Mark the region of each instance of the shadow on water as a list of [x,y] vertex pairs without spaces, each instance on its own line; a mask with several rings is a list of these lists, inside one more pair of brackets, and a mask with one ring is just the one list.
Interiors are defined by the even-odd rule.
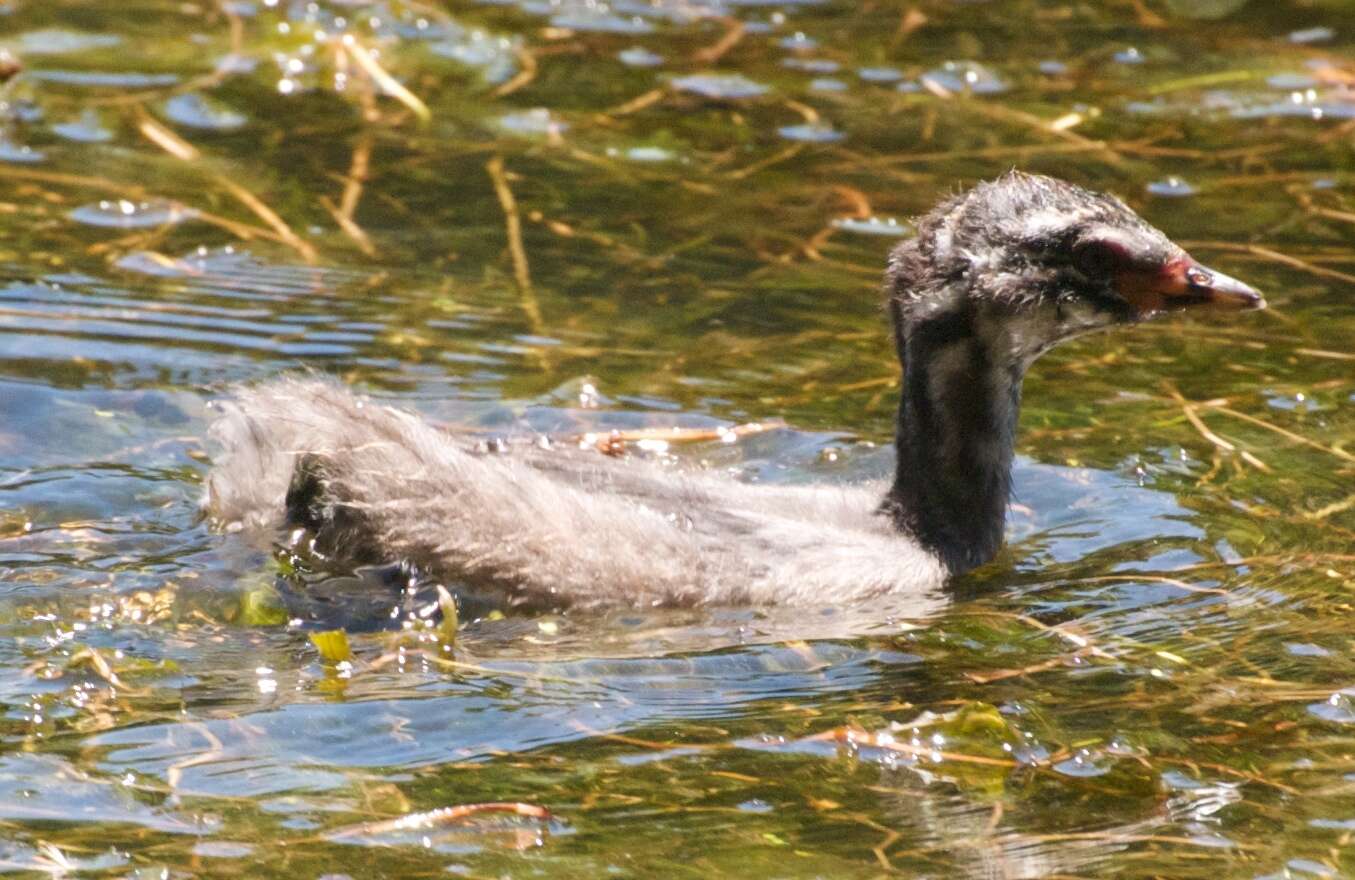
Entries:
[[[1349,623],[1355,564],[1351,135],[1355,93],[1349,2],[827,3],[345,0],[118,4],[0,0],[0,821],[0,871],[59,876],[615,876],[1338,877],[1354,871],[1345,844],[1355,821],[1355,669]],[[588,616],[464,607],[454,650],[402,628],[436,596],[401,597],[399,581],[297,577],[285,553],[209,529],[198,511],[212,404],[232,386],[300,367],[335,375],[386,401],[486,435],[727,426],[779,415],[793,427],[669,450],[686,464],[763,482],[875,481],[888,474],[896,376],[878,297],[882,259],[913,217],[956,186],[1015,166],[1114,191],[1193,252],[1266,290],[1270,311],[1220,326],[1174,321],[1081,341],[1045,357],[1027,379],[1008,549],[934,601],[802,609],[626,610]],[[348,661],[325,660],[306,634],[339,624],[350,630]],[[437,812],[456,806],[521,801],[534,808]]]

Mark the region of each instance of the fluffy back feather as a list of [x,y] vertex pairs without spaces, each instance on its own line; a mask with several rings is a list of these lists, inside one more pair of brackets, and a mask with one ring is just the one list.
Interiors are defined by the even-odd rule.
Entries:
[[478,453],[468,440],[442,431],[415,415],[364,400],[331,381],[289,378],[239,390],[212,430],[223,451],[207,481],[206,508],[223,528],[274,531],[286,525],[290,485],[293,517],[302,516],[317,531],[317,544],[340,564],[404,559],[452,584],[502,597],[505,602],[549,606],[752,604],[831,605],[891,595],[920,617],[939,607],[946,570],[939,560],[874,513],[883,486],[773,487],[743,484],[725,475],[615,459],[576,450],[515,450],[506,454]]

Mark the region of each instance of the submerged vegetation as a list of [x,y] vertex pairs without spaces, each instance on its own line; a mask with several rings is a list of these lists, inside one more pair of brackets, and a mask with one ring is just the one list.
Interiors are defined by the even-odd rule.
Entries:
[[[1332,877],[1349,875],[1355,815],[1355,248],[1355,7],[1343,0],[1152,0],[870,3],[740,0],[424,0],[0,0],[0,821],[0,871],[29,877],[631,876]],[[896,377],[878,298],[883,256],[916,215],[955,187],[1013,166],[1116,192],[1195,254],[1262,287],[1271,310],[1228,327],[1176,321],[1070,345],[1041,361],[1028,377],[1010,547],[998,562],[956,585],[954,603],[932,620],[905,619],[887,607],[528,616],[454,602],[455,583],[404,590],[390,571],[340,572],[212,530],[197,515],[211,403],[231,385],[304,365],[494,438],[545,433],[613,454],[666,457],[766,481],[857,479],[886,472]]]

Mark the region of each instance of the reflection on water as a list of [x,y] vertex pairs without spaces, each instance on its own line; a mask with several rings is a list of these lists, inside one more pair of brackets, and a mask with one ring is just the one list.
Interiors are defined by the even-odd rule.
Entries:
[[[0,726],[2,871],[95,876],[623,876],[1324,877],[1352,872],[1344,840],[1355,817],[1350,619],[1355,562],[1350,135],[1355,79],[1347,3],[906,4],[700,1],[426,4],[409,0],[109,4],[0,2],[0,77],[0,154]],[[275,588],[279,561],[241,536],[213,534],[198,513],[211,402],[237,383],[300,367],[334,373],[384,400],[490,435],[731,424],[782,415],[793,428],[674,450],[686,463],[764,482],[876,480],[888,473],[895,372],[878,303],[883,256],[916,215],[956,186],[1015,166],[1115,191],[1198,255],[1266,290],[1269,312],[1217,326],[1170,322],[1085,341],[1047,356],[1028,379],[1008,550],[937,606],[622,611],[581,617],[469,613],[450,657],[424,653],[387,632],[398,586],[299,583],[276,622],[255,601]],[[551,818],[475,813],[419,836],[363,824],[465,803],[537,803]],[[353,629],[351,665],[328,665],[305,637],[318,606]]]

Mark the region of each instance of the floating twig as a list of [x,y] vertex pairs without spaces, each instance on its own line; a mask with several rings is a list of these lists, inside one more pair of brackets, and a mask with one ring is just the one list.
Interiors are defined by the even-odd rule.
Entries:
[[817,110],[811,106],[795,100],[787,98],[783,100],[784,105],[798,114],[810,125],[817,125],[821,118]]
[[354,243],[365,256],[374,257],[378,254],[376,249],[363,229],[350,217],[344,214],[340,208],[327,196],[321,195],[318,199],[321,205],[332,217],[340,228]]
[[522,802],[485,802],[445,807],[418,813],[409,814],[395,819],[367,822],[335,830],[324,836],[330,840],[386,834],[397,832],[427,830],[445,826],[479,814],[492,813],[515,815],[540,821],[549,821],[554,817],[545,807]]
[[1241,158],[1248,159],[1276,152],[1292,149],[1291,145],[1282,143],[1259,145],[1250,147],[1210,151],[1178,147],[1165,147],[1143,142],[1113,141],[1109,145],[1117,151],[1133,155],[1185,158],[1203,161],[1228,162]]
[[1133,575],[1108,575],[1077,578],[1076,583],[1130,583],[1143,582],[1167,584],[1187,592],[1204,594],[1227,595],[1228,591],[1223,589],[1198,586],[1176,578],[1157,575],[1137,574]]
[[[316,262],[317,254],[313,246],[299,237],[283,219],[252,193],[224,175],[214,175],[214,180],[248,208],[274,231],[272,235],[263,235],[293,248],[308,263]],[[201,159],[201,152],[139,108],[138,113],[138,130],[148,139],[177,159],[192,162]],[[197,212],[198,217],[214,225],[221,226],[246,239],[262,234],[264,230],[242,224],[205,212]]]
[[1261,257],[1269,261],[1289,266],[1319,277],[1329,278],[1355,284],[1355,275],[1323,267],[1263,245],[1216,241],[1195,241],[1182,243],[1184,247],[1215,250],[1238,253],[1245,253]]
[[364,186],[368,177],[372,144],[371,132],[364,132],[355,145],[339,206],[341,213],[351,220],[354,216],[362,195]]
[[190,756],[175,762],[166,769],[166,781],[170,789],[177,792],[180,786],[183,770],[199,765],[213,763],[222,759],[225,754],[225,746],[207,725],[199,721],[188,721],[185,726],[202,736],[209,743],[209,751]]
[[195,208],[195,219],[218,227],[246,241],[259,238],[271,241],[286,246],[291,246],[290,242],[282,236],[269,229],[238,221]]
[[161,149],[178,159],[191,162],[201,158],[200,150],[148,115],[143,109],[138,113],[137,128],[141,134]]
[[910,6],[901,14],[899,23],[891,42],[891,46],[896,46],[926,24],[929,20],[926,14],[914,6]]
[[133,184],[125,184],[102,178],[41,170],[0,163],[0,179],[12,179],[66,186],[71,186],[105,192],[122,198],[133,199],[144,198],[148,193],[143,187]]
[[1143,0],[1130,0],[1130,5],[1133,7],[1138,24],[1146,28],[1159,29],[1167,27],[1167,21],[1160,15],[1149,8]]
[[316,263],[318,255],[314,247],[308,242],[299,237],[283,219],[250,191],[227,177],[220,175],[215,175],[215,182],[248,208],[268,226],[285,243],[294,249],[308,263]]
[[[1108,143],[1087,138],[1071,130],[1054,128],[1051,124],[1054,120],[1048,120],[1036,115],[1001,105],[977,100],[955,102],[972,113],[1000,121],[1017,124],[1037,132],[1049,135],[1100,153],[1110,164],[1122,165],[1124,160]],[[930,81],[924,78],[924,84]]]
[[735,180],[744,179],[770,167],[798,156],[805,148],[804,143],[796,143],[788,148],[742,168],[729,172],[728,177]]
[[784,428],[787,424],[778,418],[766,421],[747,423],[727,428],[715,429],[670,427],[645,429],[617,430],[603,433],[589,432],[569,438],[569,442],[576,444],[582,448],[591,448],[608,455],[619,455],[625,452],[625,444],[643,442],[684,443],[716,441],[731,442],[741,438]]
[[487,163],[486,167],[505,218],[505,225],[515,281],[518,287],[523,310],[534,330],[538,332],[544,327],[542,315],[531,282],[528,261],[522,237],[521,222],[515,198],[510,187],[502,156],[496,155]]
[[337,207],[326,197],[320,196],[321,205],[332,215],[339,226],[366,256],[375,257],[378,252],[369,237],[355,219],[355,213],[362,196],[369,169],[373,138],[368,130],[362,134],[354,148],[348,173],[343,179],[344,189]]
[[540,211],[530,211],[527,216],[527,220],[541,225],[554,234],[566,239],[579,238],[592,242],[600,246],[613,249],[629,260],[642,261],[656,268],[666,262],[666,256],[652,256],[606,234],[584,229],[578,229],[562,221],[548,218]]
[[1148,88],[1146,94],[1155,96],[1188,89],[1215,88],[1224,85],[1253,80],[1261,76],[1261,72],[1248,70],[1230,70],[1176,79]]
[[703,64],[712,64],[721,58],[742,40],[746,32],[746,25],[742,20],[731,16],[724,16],[719,19],[726,29],[719,39],[709,46],[695,52],[692,56],[693,61]]
[[1233,409],[1221,403],[1209,402],[1201,404],[1212,411],[1221,413],[1280,435],[1294,442],[1334,456],[1348,462],[1355,463],[1355,455],[1334,446],[1328,446],[1251,415]]
[[410,91],[379,64],[374,55],[350,34],[342,38],[342,44],[364,71],[383,92],[399,101],[411,110],[424,124],[430,120],[431,112],[425,103]]
[[[812,236],[801,243],[796,249],[809,259],[815,261],[820,261],[824,258],[820,251],[837,231],[837,221],[844,219],[866,219],[872,215],[869,199],[861,191],[847,185],[836,185],[832,187],[834,193],[842,198],[849,206],[849,211],[835,218]],[[781,262],[788,262],[793,258],[793,253],[783,255]],[[868,380],[867,386],[875,384],[875,380]],[[852,390],[840,386],[837,391]]]
[[1016,760],[944,751],[929,747],[900,742],[855,727],[843,727],[805,738],[806,741],[835,741],[844,745],[855,746],[861,745],[921,757],[930,758],[937,756],[944,760],[995,767],[1010,768],[1018,766]]
[[978,684],[986,684],[1046,671],[1062,666],[1066,666],[1081,658],[1088,656],[1092,653],[1092,648],[1085,648],[1064,656],[1060,656],[1024,667],[995,670],[990,672],[964,672],[965,677]]
[[1304,518],[1315,521],[1323,520],[1333,515],[1350,510],[1355,507],[1355,494],[1342,500],[1328,504],[1317,510],[1304,513]]
[[494,96],[501,97],[511,94],[525,87],[535,79],[538,71],[538,64],[535,54],[527,48],[518,48],[515,54],[521,66],[520,71],[493,91]]
[[603,113],[604,117],[623,116],[637,112],[661,101],[668,93],[667,88],[657,88],[643,94]]
[[[903,165],[925,164],[933,162],[961,159],[987,159],[1028,158],[1035,155],[1058,155],[1100,151],[1104,145],[1098,142],[1082,143],[1033,144],[1001,146],[963,150],[946,150],[895,155],[884,158],[873,157],[875,163],[885,167]],[[860,166],[854,165],[858,171]]]
[[1196,406],[1185,399],[1175,387],[1168,384],[1167,389],[1170,396],[1181,408],[1184,415],[1200,436],[1222,451],[1237,454],[1259,470],[1269,473],[1272,469],[1252,453],[1239,449],[1236,444],[1217,435],[1205,424],[1196,411]]

